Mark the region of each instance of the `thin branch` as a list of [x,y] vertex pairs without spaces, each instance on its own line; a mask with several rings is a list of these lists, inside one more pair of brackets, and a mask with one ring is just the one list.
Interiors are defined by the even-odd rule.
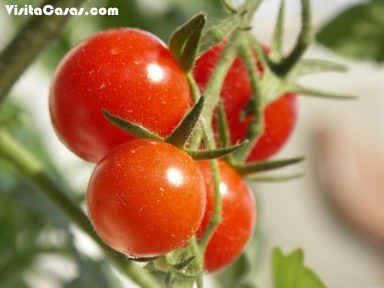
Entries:
[[[49,42],[58,37],[60,31],[68,19],[71,17],[70,13],[67,15],[56,15],[54,13],[51,15],[35,15],[30,17],[8,45],[3,50],[0,55],[0,105],[14,84]],[[41,8],[47,5],[50,5],[54,7],[68,8],[80,6],[86,0],[47,0],[40,6]]]

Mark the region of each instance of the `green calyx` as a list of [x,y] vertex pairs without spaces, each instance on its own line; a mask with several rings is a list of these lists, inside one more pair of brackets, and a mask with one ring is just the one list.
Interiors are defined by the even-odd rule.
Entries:
[[238,144],[232,146],[220,148],[218,148],[210,150],[194,151],[186,150],[187,154],[188,154],[195,160],[207,160],[221,158],[241,149],[246,146],[249,142],[248,140],[244,140],[244,141]]
[[182,150],[192,157],[195,160],[203,160],[214,159],[226,156],[244,147],[249,142],[246,140],[241,143],[232,146],[214,149],[202,150],[193,151],[187,148],[188,141],[195,130],[197,124],[201,118],[201,114],[205,103],[204,96],[201,96],[199,100],[172,133],[172,134],[165,138],[159,136],[140,125],[114,115],[113,115],[103,108],[102,112],[107,119],[109,121],[117,127],[130,134],[142,139],[151,139],[166,142]]
[[191,18],[191,19],[174,31],[170,38],[169,43],[169,48],[171,52],[178,62],[183,71],[187,73],[192,70],[194,65],[202,32],[206,22],[206,16],[204,13],[200,13]]
[[166,142],[171,144],[177,147],[182,149],[186,144],[188,140],[193,132],[200,118],[204,105],[205,99],[202,95],[195,105],[173,132],[171,135],[164,139]]
[[[319,60],[301,60],[302,56],[306,52],[308,47],[314,43],[315,39],[314,32],[311,26],[311,13],[309,0],[301,0],[302,14],[302,26],[296,44],[288,55],[283,55],[282,49],[284,34],[283,26],[284,22],[285,1],[282,0],[275,29],[273,41],[269,57],[266,58],[266,63],[269,69],[266,72],[261,81],[263,100],[263,104],[267,104],[273,101],[277,95],[281,95],[287,92],[310,96],[343,100],[350,100],[356,97],[349,95],[341,95],[307,87],[298,84],[298,80],[303,76],[320,73],[329,72],[344,72],[347,70],[345,66],[334,62]],[[255,39],[251,39],[252,48],[256,50],[259,45]]]
[[129,121],[114,115],[110,113],[106,110],[102,108],[102,112],[107,119],[109,121],[117,127],[124,131],[141,139],[150,139],[162,141],[164,140],[163,138],[154,133],[153,133],[142,126]]
[[299,163],[305,160],[305,158],[303,157],[294,157],[296,158],[283,159],[258,162],[247,164],[240,164],[234,161],[229,160],[229,164],[240,174],[244,176],[253,174],[255,173],[268,171],[277,169],[285,167],[291,165]]
[[159,276],[164,279],[165,287],[174,287],[179,280],[183,283],[192,281],[192,284],[197,278],[202,276],[201,273],[197,273],[191,274],[187,270],[191,265],[196,256],[185,257],[181,256],[178,252],[172,252],[165,255],[159,257],[148,263],[144,267],[144,269],[151,272],[155,272]]
[[127,258],[127,260],[135,262],[140,262],[138,263],[145,262],[149,262],[153,261],[159,257],[137,257],[131,256]]

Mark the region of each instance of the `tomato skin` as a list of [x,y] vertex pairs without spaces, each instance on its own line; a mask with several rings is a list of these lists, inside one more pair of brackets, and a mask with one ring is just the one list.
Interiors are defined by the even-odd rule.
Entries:
[[[288,93],[281,96],[277,99],[266,106],[263,113],[264,121],[264,131],[248,157],[247,162],[259,161],[267,159],[276,153],[282,147],[289,137],[295,124],[297,117],[297,94]],[[230,69],[227,74],[223,84],[220,96],[223,101],[233,145],[243,140],[246,136],[247,128],[254,115],[249,115],[244,119],[242,119],[242,112],[250,99],[252,94],[252,89],[248,74],[244,64],[240,58],[236,57]],[[203,93],[203,91],[208,83],[214,68],[218,61],[225,47],[225,41],[207,51],[197,59],[193,72],[196,81]],[[254,63],[262,74],[262,67],[259,63]],[[264,48],[267,52],[269,48]]]
[[[245,249],[252,236],[256,222],[256,203],[252,192],[247,184],[235,170],[223,161],[219,161],[221,199],[222,203],[222,219],[209,242],[205,252],[205,260],[204,267],[207,272],[214,272],[223,268],[236,260]],[[206,212],[199,228],[196,234],[199,239],[207,227],[213,212],[214,202],[214,194],[213,187],[212,172],[208,161],[201,161],[198,165],[203,175],[207,191],[207,197]]]
[[102,240],[112,248],[122,253],[139,257],[153,257],[161,255],[182,247],[197,230],[201,222],[206,207],[206,191],[203,178],[195,162],[185,153],[172,145],[159,141],[139,139],[127,142],[111,150],[96,166],[89,183],[86,201],[89,215],[92,225]]
[[141,30],[130,28],[119,28],[100,32],[84,40],[74,47],[62,60],[55,73],[50,91],[49,105],[52,122],[59,137],[66,146],[80,157],[88,161],[96,163],[112,148],[126,141],[134,139],[134,137],[114,126],[105,119],[101,111],[102,107],[113,114],[133,122],[140,124],[161,136],[168,136],[174,129],[192,104],[192,98],[188,83],[184,74],[176,61],[164,43],[154,35]]
[[[247,162],[253,162],[265,160],[269,158],[281,149],[281,147],[285,144],[292,132],[296,122],[298,110],[297,106],[297,95],[292,93],[286,93],[275,100],[265,107],[263,112],[264,122],[264,131],[253,148],[252,153],[247,157]],[[247,128],[253,117],[251,114],[243,122],[238,118],[232,122],[231,137],[232,143],[236,143],[245,138],[246,136]],[[242,110],[238,110],[238,116]]]

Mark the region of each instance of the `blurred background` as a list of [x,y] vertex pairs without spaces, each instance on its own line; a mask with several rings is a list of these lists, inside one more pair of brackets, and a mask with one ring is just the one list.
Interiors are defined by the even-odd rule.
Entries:
[[[382,1],[312,0],[313,24],[320,42],[309,49],[306,58],[326,59],[345,64],[350,70],[344,74],[325,74],[302,78],[302,82],[309,86],[343,94],[355,95],[359,98],[353,101],[333,100],[301,96],[298,123],[288,143],[274,158],[283,158],[305,155],[305,163],[286,169],[281,173],[305,172],[305,176],[299,179],[281,183],[252,183],[259,205],[258,232],[261,236],[259,252],[255,254],[258,271],[252,275],[260,287],[272,287],[270,258],[273,247],[279,246],[286,254],[300,247],[305,251],[305,263],[314,270],[329,288],[375,288],[384,287],[384,209],[384,147],[384,66],[379,62],[384,60],[384,13]],[[50,167],[53,176],[82,202],[93,165],[80,160],[60,143],[52,129],[48,112],[48,92],[53,70],[68,49],[85,37],[102,29],[120,26],[138,27],[156,34],[166,42],[173,29],[201,10],[208,12],[210,24],[216,23],[224,14],[219,0],[113,0],[109,1],[93,0],[84,4],[90,7],[119,7],[119,16],[74,16],[65,27],[61,38],[51,44],[15,85],[0,112],[0,125],[5,125]],[[136,287],[111,270],[96,246],[49,205],[0,159],[0,287]],[[260,42],[270,43],[280,0],[264,1],[255,17],[253,29]],[[39,1],[0,0],[0,50],[7,44],[28,16],[8,16],[5,4],[17,4],[20,8],[27,4],[38,5]],[[286,3],[285,45],[288,52],[295,42],[300,28],[300,1],[291,0]]]

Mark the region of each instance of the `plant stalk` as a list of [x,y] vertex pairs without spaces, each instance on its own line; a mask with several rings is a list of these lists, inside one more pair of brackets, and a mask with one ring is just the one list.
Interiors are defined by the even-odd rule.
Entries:
[[252,103],[253,117],[247,129],[246,139],[247,139],[251,142],[245,147],[235,152],[235,157],[239,162],[244,162],[251,152],[256,143],[263,131],[263,113],[262,115],[263,107],[262,98],[260,86],[259,81],[260,78],[255,59],[253,52],[245,34],[244,34],[243,40],[244,44],[239,48],[239,54],[245,66],[248,73],[251,84],[252,92]]
[[[58,37],[60,31],[66,22],[71,16],[70,14],[66,15],[55,15],[54,13],[51,15],[34,15],[29,18],[11,41],[2,51],[0,55],[0,105],[14,84],[33,61],[50,41]],[[47,0],[39,6],[42,8],[47,5],[50,5],[54,7],[68,8],[80,6],[86,0]]]
[[280,64],[276,65],[274,71],[282,78],[287,75],[298,62],[306,51],[309,45],[311,45],[314,41],[314,36],[313,31],[311,27],[311,19],[310,0],[301,0],[302,14],[302,22],[301,31],[299,35],[298,40],[295,46],[291,52]]
[[202,236],[199,241],[199,245],[202,251],[204,251],[215,231],[217,227],[221,221],[222,207],[221,195],[220,190],[220,175],[218,162],[216,159],[209,162],[211,167],[213,180],[214,196],[214,205],[212,215],[210,221],[206,230]]

